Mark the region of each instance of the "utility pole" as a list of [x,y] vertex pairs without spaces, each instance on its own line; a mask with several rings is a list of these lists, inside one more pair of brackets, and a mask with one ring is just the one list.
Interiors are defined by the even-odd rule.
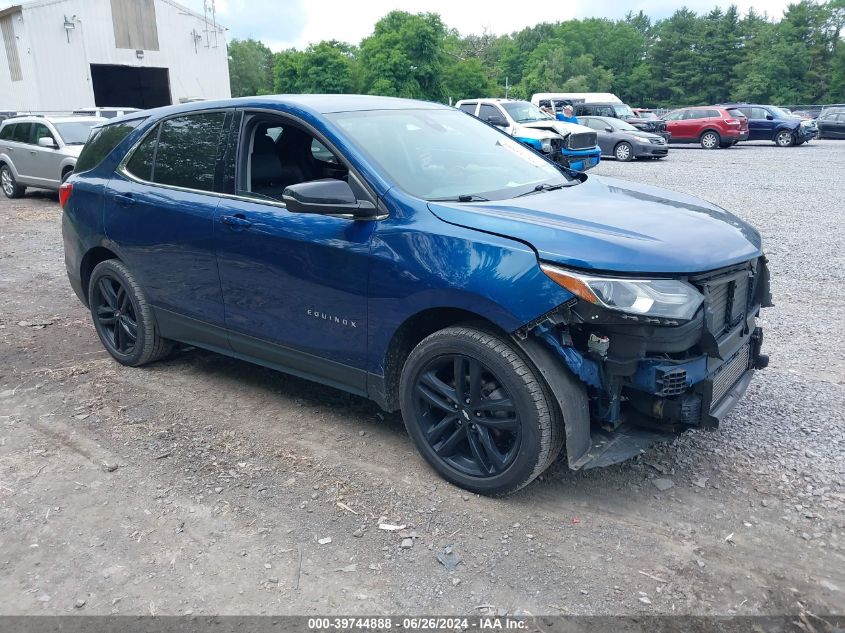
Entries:
[[508,98],[509,88],[509,83],[508,81],[509,79],[506,75],[505,88],[505,92],[506,92],[505,96],[506,100]]

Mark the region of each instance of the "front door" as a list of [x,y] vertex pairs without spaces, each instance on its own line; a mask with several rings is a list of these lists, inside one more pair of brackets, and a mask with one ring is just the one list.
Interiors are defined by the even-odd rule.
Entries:
[[[60,184],[60,167],[63,157],[59,152],[57,138],[44,123],[33,123],[31,139],[30,156],[32,163],[32,173],[28,175],[34,183],[39,183],[48,188],[57,188]],[[43,147],[37,144],[41,138],[51,139],[55,147]]]
[[377,221],[345,219],[328,215],[289,212],[282,201],[282,193],[288,185],[325,178],[348,178],[351,185],[356,180],[334,151],[313,136],[295,119],[246,113],[239,139],[240,147],[234,198],[222,199],[214,220],[226,321],[233,350],[294,373],[363,393],[366,385],[367,296],[370,242]]
[[228,117],[224,111],[193,114],[166,119],[151,130],[109,182],[105,192],[104,218],[106,235],[116,246],[127,265],[138,278],[157,314],[163,335],[203,345],[226,347],[226,342],[221,290],[214,247],[214,216],[218,203],[219,174],[217,168],[227,132]]

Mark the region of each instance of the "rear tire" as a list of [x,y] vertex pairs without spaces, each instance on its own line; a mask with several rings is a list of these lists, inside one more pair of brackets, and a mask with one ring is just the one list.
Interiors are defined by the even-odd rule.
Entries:
[[787,130],[780,130],[775,136],[774,140],[775,144],[779,147],[790,147],[796,144],[796,140],[795,136],[791,131]]
[[99,263],[92,272],[88,290],[89,304],[95,328],[103,345],[113,358],[122,364],[137,367],[165,357],[172,350],[172,342],[160,336],[151,308],[142,289],[128,268],[119,260],[111,259]]
[[406,428],[420,453],[443,478],[469,491],[490,496],[503,496],[521,489],[542,473],[559,456],[564,440],[563,426],[555,402],[534,366],[506,338],[486,329],[467,326],[453,326],[434,333],[417,345],[406,360],[400,382],[400,403]]
[[623,162],[630,162],[635,158],[633,148],[631,144],[625,141],[622,141],[615,146],[614,155],[617,160]]
[[708,130],[703,133],[700,137],[700,144],[702,148],[707,150],[714,149],[718,148],[721,143],[721,139],[718,133],[712,130]]
[[18,184],[11,170],[7,165],[3,165],[0,169],[0,187],[8,198],[13,199],[22,197],[25,193],[26,187]]

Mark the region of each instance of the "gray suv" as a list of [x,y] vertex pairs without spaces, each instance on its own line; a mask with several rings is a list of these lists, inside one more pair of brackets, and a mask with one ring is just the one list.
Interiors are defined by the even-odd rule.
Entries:
[[56,190],[73,171],[77,158],[93,127],[105,121],[103,118],[75,116],[57,117],[26,116],[7,119],[0,126],[0,187],[8,198],[16,198],[23,195],[27,187],[34,187]]

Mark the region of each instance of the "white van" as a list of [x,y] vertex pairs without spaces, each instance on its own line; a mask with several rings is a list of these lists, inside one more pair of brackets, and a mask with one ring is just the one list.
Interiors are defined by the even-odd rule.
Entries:
[[550,105],[542,101],[554,101],[557,105],[559,110],[560,102],[577,103],[623,103],[614,93],[535,93],[531,98],[531,103],[539,107],[542,105]]

